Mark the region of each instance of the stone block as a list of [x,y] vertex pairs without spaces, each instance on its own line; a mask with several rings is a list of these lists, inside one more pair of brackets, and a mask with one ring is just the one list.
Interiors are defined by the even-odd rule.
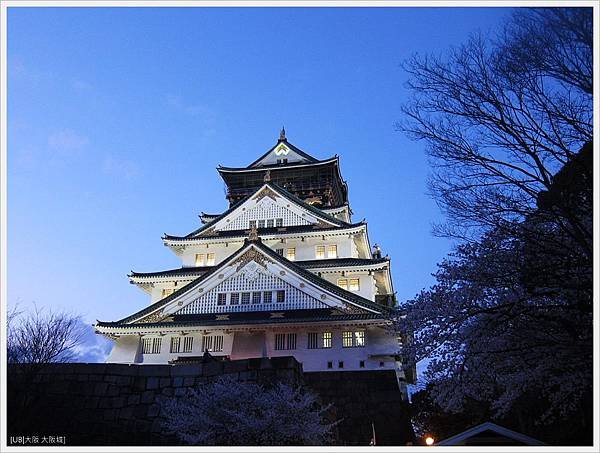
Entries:
[[134,382],[133,387],[135,391],[144,391],[146,388],[146,378],[142,377],[136,377]]
[[157,377],[148,377],[146,381],[146,389],[150,390],[153,389],[158,389],[159,387],[159,378]]
[[155,417],[159,415],[161,407],[157,404],[153,404],[148,408],[147,415],[149,417]]
[[121,376],[117,376],[116,384],[120,386],[127,386],[131,384],[133,378],[132,376],[122,375]]
[[238,376],[240,381],[254,381],[256,380],[258,375],[257,370],[247,370],[249,371],[244,371],[239,373]]
[[111,403],[111,407],[116,409],[123,408],[121,407],[125,406],[125,401],[126,401],[125,397],[119,396],[120,397],[115,397],[110,399]]
[[137,375],[138,368],[142,366],[138,365],[119,364],[106,364],[107,367],[106,372],[114,375],[121,376],[133,376]]
[[195,382],[195,378],[191,377],[185,377],[183,381],[183,386],[185,387],[189,387],[194,386]]
[[107,398],[101,398],[98,404],[98,408],[103,409],[107,409],[112,406],[110,406],[110,400]]
[[167,396],[173,396],[174,392],[174,389],[171,387],[165,387],[164,389],[163,387],[161,394]]
[[155,396],[154,392],[150,391],[146,391],[141,395],[141,399],[140,402],[144,404],[153,403],[155,398]]
[[242,371],[245,371],[250,368],[250,362],[256,359],[252,359],[248,360],[239,360],[227,362],[224,362],[223,369],[224,374],[234,373],[238,373]]
[[170,375],[172,366],[168,365],[138,365],[138,376],[146,376],[161,377]]
[[76,380],[82,382],[88,381],[89,378],[87,374],[78,374]]
[[99,395],[97,396],[105,395],[106,392],[109,385],[103,382],[97,382],[94,388],[94,395]]
[[160,380],[159,382],[160,388],[164,388],[170,386],[171,386],[171,378],[167,377],[163,377],[165,378],[160,378]]
[[103,412],[103,420],[109,421],[114,420],[117,418],[117,411],[113,409],[108,409]]
[[118,386],[114,385],[110,385],[107,390],[106,395],[109,396],[118,396],[120,392],[120,388]]
[[219,375],[223,373],[223,362],[211,362],[203,364],[202,375],[205,376],[212,376]]
[[174,377],[173,380],[173,384],[172,382],[173,387],[182,387],[183,385],[183,378],[181,377]]
[[140,395],[138,394],[131,394],[133,395],[129,395],[127,399],[127,404],[130,405],[135,405],[140,403]]
[[185,388],[181,388],[181,387],[179,388],[175,388],[174,391],[174,396],[177,397],[181,397],[186,395],[187,393],[187,389]]
[[98,397],[87,397],[85,401],[85,408],[90,409],[96,409],[98,406],[100,398]]
[[133,416],[134,412],[134,408],[130,406],[122,408],[121,408],[120,412],[119,410],[118,418],[123,419],[131,419]]
[[171,367],[171,376],[197,376],[202,375],[203,369],[203,364],[183,364],[179,365],[175,365]]
[[104,381],[108,383],[116,383],[117,379],[117,376],[112,374],[106,374],[104,377]]

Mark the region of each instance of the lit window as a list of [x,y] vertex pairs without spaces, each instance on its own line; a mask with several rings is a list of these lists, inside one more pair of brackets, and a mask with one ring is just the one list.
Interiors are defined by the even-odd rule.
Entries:
[[258,228],[264,228],[265,226],[265,220],[263,219],[264,220],[259,220],[258,223]]
[[283,256],[284,252],[284,249],[280,248],[278,249],[276,249],[276,253],[282,256]]
[[272,292],[270,291],[266,291],[264,292],[263,293],[263,303],[268,304],[272,303]]
[[342,345],[344,348],[353,347],[365,347],[365,331],[344,331],[342,334]]
[[352,347],[353,345],[353,332],[349,331],[344,331],[342,334],[342,346],[346,348],[347,347]]
[[202,343],[203,347],[203,351],[216,352],[223,352],[223,335],[212,335],[210,336],[203,336]]
[[218,293],[217,304],[218,305],[225,305],[226,303],[227,294],[225,293]]
[[261,302],[261,292],[253,292],[252,295],[252,303],[255,304],[260,304]]
[[296,256],[296,253],[295,248],[288,248],[287,251],[287,259],[291,261],[294,261]]
[[195,266],[197,267],[201,267],[205,265],[205,255],[203,254],[196,254],[195,257]]
[[193,344],[193,340],[194,338],[190,336],[185,336],[184,339],[183,352],[186,353],[192,352]]
[[250,220],[249,223],[249,227],[250,229],[258,227],[257,226],[257,221],[255,220]]
[[167,288],[162,290],[162,296],[163,298],[168,296],[174,293],[175,289],[173,288]]
[[354,346],[357,347],[364,347],[365,343],[365,332],[363,331],[355,331],[354,334]]
[[317,349],[318,347],[318,333],[314,332],[309,332],[308,335],[308,343],[307,345],[308,349]]
[[330,332],[323,332],[322,335],[322,347],[325,348],[331,348],[332,346],[332,333]]
[[277,293],[277,303],[284,303],[285,301],[285,291],[283,290],[278,290]]
[[360,283],[359,279],[355,278],[351,278],[353,279],[349,279],[349,290],[352,291],[359,291],[360,289]]
[[266,227],[268,228],[272,228],[274,225],[274,220],[272,219],[267,219],[266,223]]
[[338,279],[338,286],[343,289],[346,290],[348,290],[348,280],[346,279]]
[[239,293],[231,293],[230,298],[230,304],[233,305],[238,305],[239,303]]
[[161,350],[161,348],[162,338],[153,338],[152,345],[152,354],[159,354]]
[[180,352],[180,337],[172,337],[171,339],[170,348],[170,352],[172,353],[176,353]]
[[330,258],[337,258],[337,245],[329,245],[327,251],[327,257]]
[[249,304],[250,302],[250,298],[251,296],[249,292],[244,292],[246,293],[242,293],[241,299],[241,303],[244,304]]
[[206,262],[207,266],[213,266],[215,263],[215,254],[213,253],[208,253],[207,256]]
[[283,219],[281,218],[277,218],[276,221],[276,226],[278,227],[282,227],[283,225]]
[[316,246],[316,259],[324,259],[325,257],[325,246],[321,245],[317,245],[319,246]]

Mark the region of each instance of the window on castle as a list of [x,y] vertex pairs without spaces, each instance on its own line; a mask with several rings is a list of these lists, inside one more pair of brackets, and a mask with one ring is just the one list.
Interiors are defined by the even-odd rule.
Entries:
[[174,293],[175,289],[173,288],[166,288],[162,290],[162,296],[163,298],[168,296]]
[[260,304],[261,302],[261,292],[253,292],[252,295],[252,303],[255,304]]
[[213,351],[213,337],[211,336],[203,336],[202,339],[202,351],[204,352],[209,351]]
[[278,254],[282,256],[283,256],[284,250],[285,249],[280,248],[275,250],[277,254]]
[[193,346],[193,340],[194,338],[190,336],[185,336],[187,337],[184,337],[183,351],[184,353],[188,353],[192,352]]
[[239,303],[239,293],[231,293],[230,298],[230,304],[233,305],[238,305]]
[[213,351],[216,352],[222,352],[223,350],[223,337],[222,335],[218,335],[213,338],[215,338],[214,343],[214,347]]
[[152,354],[159,354],[161,350],[161,348],[162,338],[153,338],[152,341]]
[[333,367],[333,363],[332,361],[328,361],[327,363],[327,367],[328,369],[332,369]]
[[215,265],[215,254],[213,253],[208,253],[207,256],[206,262],[207,266],[211,266]]
[[258,228],[265,228],[265,221],[264,219],[262,220],[258,220]]
[[324,259],[325,257],[325,246],[321,245],[317,245],[316,248],[316,259]]
[[344,331],[342,334],[342,345],[344,348],[355,347],[365,347],[365,331]]
[[343,289],[346,290],[348,290],[348,280],[346,279],[338,279],[338,286]]
[[282,227],[283,225],[283,218],[279,218],[275,219],[276,228],[277,227]]
[[173,353],[179,353],[180,351],[180,342],[181,338],[179,337],[173,337],[171,338],[170,347],[170,352]]
[[308,335],[308,343],[307,345],[308,349],[317,349],[318,347],[318,333],[316,332],[309,332]]
[[357,278],[354,278],[350,279],[338,279],[338,286],[343,289],[345,290],[354,291],[359,291],[360,289],[360,280]]
[[224,305],[226,304],[227,294],[225,293],[218,293],[217,300],[217,305]]
[[216,352],[223,352],[223,335],[208,335],[203,337],[202,342],[202,347],[203,351]]
[[277,303],[284,303],[285,301],[285,291],[283,290],[278,290],[277,293]]
[[241,296],[241,303],[244,304],[249,304],[250,302],[250,296],[251,296],[249,292],[243,292]]
[[288,248],[287,251],[287,259],[291,261],[295,261],[296,255],[296,249],[294,248]]
[[195,265],[196,267],[200,267],[205,266],[205,255],[203,254],[196,254],[195,257]]
[[266,223],[266,227],[268,228],[272,228],[274,225],[274,219],[267,219]]
[[365,361],[363,360],[362,359],[359,363],[359,367],[361,368],[365,368]]
[[145,354],[150,354],[152,349],[152,338],[143,338],[142,341],[142,353]]
[[329,245],[327,249],[327,257],[330,258],[337,258],[337,245],[333,244],[335,245]]
[[275,350],[295,350],[297,343],[297,333],[289,333],[287,334],[275,334]]
[[323,332],[322,335],[322,347],[325,348],[331,348],[332,346],[332,333],[330,332]]
[[250,220],[249,223],[249,227],[250,229],[258,227],[257,226],[257,221],[255,220]]
[[338,364],[338,368],[342,369],[343,367],[344,369],[344,363],[343,361],[339,361]]
[[268,304],[272,303],[272,292],[270,291],[264,291],[263,294],[263,303]]

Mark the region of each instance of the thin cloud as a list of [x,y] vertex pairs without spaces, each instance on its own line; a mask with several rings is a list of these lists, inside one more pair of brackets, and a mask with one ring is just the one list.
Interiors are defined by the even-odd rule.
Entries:
[[140,170],[137,164],[131,160],[120,158],[110,155],[109,155],[104,158],[102,165],[102,169],[104,173],[115,178],[125,180],[133,180],[140,174]]
[[215,135],[216,130],[215,126],[216,122],[216,116],[213,110],[206,106],[201,104],[191,103],[187,102],[182,96],[170,94],[166,96],[166,105],[172,110],[194,118],[197,123],[203,136]]
[[57,150],[68,151],[81,150],[89,144],[89,139],[85,136],[77,133],[71,129],[64,129],[50,135],[48,139],[48,143],[50,147]]

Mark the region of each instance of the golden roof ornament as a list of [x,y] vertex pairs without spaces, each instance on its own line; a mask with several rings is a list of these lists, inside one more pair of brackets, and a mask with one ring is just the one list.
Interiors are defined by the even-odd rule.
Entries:
[[270,170],[267,170],[265,173],[264,178],[264,182],[270,182],[271,180],[271,174]]
[[248,238],[249,241],[256,241],[258,240],[257,227],[254,225],[253,225],[250,230],[250,232]]

